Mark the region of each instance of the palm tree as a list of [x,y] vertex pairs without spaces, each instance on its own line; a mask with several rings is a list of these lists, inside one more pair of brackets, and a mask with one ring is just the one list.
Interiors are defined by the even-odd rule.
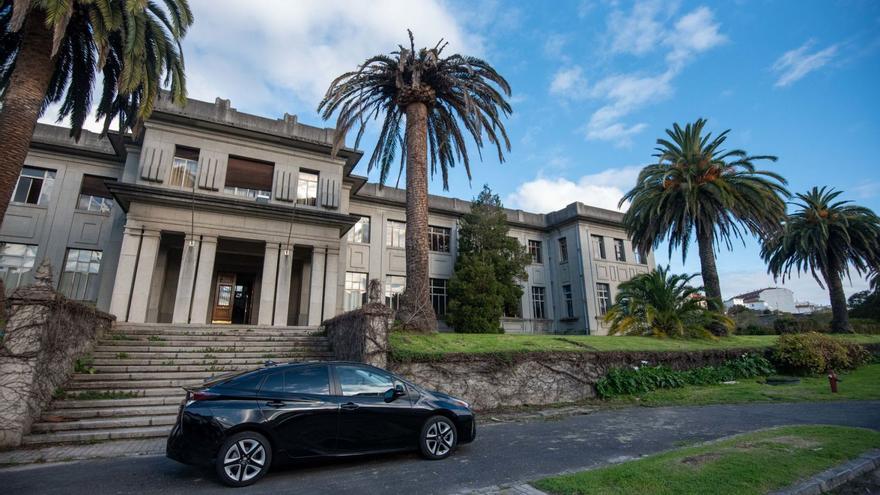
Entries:
[[2,103],[0,114],[0,134],[2,141],[0,152],[0,220],[4,217],[8,203],[26,157],[37,121],[49,104],[60,102],[59,121],[69,117],[72,136],[78,139],[92,105],[95,82],[99,72],[103,84],[96,112],[98,119],[104,119],[104,133],[112,121],[118,119],[121,130],[130,129],[151,113],[161,85],[169,86],[172,100],[181,105],[186,101],[183,58],[180,43],[193,19],[186,0],[162,0],[161,5],[153,1],[107,0],[0,0],[0,96]]
[[846,299],[842,284],[842,277],[850,275],[850,265],[859,274],[876,272],[880,264],[880,218],[870,209],[854,205],[849,201],[836,201],[841,192],[827,187],[814,187],[806,193],[796,195],[800,202],[794,203],[800,209],[788,217],[782,230],[776,235],[766,240],[762,249],[762,256],[768,264],[768,272],[784,280],[794,270],[798,273],[809,271],[819,284],[828,289],[832,308],[832,332],[852,332],[847,313]]
[[401,173],[405,168],[407,225],[406,234],[407,287],[398,318],[411,330],[430,330],[436,326],[428,288],[428,167],[433,175],[440,169],[444,190],[448,188],[448,173],[458,159],[462,162],[469,178],[471,174],[465,134],[469,134],[479,150],[484,145],[484,136],[497,150],[499,160],[503,162],[505,150],[509,151],[510,143],[501,119],[513,111],[505,97],[510,95],[509,83],[490,65],[481,59],[457,54],[441,57],[446,44],[442,41],[432,48],[415,49],[413,35],[409,32],[409,48],[402,47],[388,55],[376,55],[366,60],[355,70],[341,75],[332,82],[318,108],[325,121],[338,111],[334,153],[343,145],[346,133],[354,127],[359,127],[355,144],[357,148],[369,120],[383,119],[378,139],[368,164],[368,172],[378,167],[381,183],[386,181],[392,164],[399,156]]
[[711,329],[720,325],[730,331],[734,325],[733,321],[709,305],[705,297],[701,295],[702,287],[693,287],[688,284],[697,275],[671,274],[668,267],[660,267],[651,272],[637,276],[621,284],[614,304],[605,316],[605,322],[611,325],[609,335],[619,334],[643,336],[688,338],[712,336]]
[[762,160],[777,161],[775,156],[752,156],[742,150],[726,150],[722,148],[730,129],[713,138],[711,133],[703,134],[706,119],[698,119],[695,123],[686,125],[683,130],[677,123],[665,131],[671,140],[657,139],[657,163],[646,167],[641,171],[635,186],[625,194],[620,203],[632,201],[623,221],[636,247],[644,251],[654,248],[664,239],[668,239],[670,256],[674,248],[681,246],[684,261],[693,234],[697,241],[703,282],[707,297],[719,304],[722,298],[715,257],[716,243],[722,240],[730,250],[732,238],[742,239],[745,232],[762,236],[777,229],[785,214],[786,180],[776,173],[756,169],[754,163]]

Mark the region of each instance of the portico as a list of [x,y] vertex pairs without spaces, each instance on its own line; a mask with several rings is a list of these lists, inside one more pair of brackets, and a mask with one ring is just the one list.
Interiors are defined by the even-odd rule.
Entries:
[[274,325],[316,325],[337,313],[340,239],[358,218],[296,205],[287,206],[255,203],[251,201],[175,191],[143,185],[115,184],[112,192],[127,214],[110,311],[121,321],[142,323]]

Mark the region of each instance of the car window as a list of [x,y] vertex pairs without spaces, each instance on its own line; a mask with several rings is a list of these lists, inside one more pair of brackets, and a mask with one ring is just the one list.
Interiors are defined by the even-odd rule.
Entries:
[[264,376],[262,373],[256,372],[257,373],[251,372],[234,378],[224,383],[223,386],[231,389],[245,391],[255,391],[259,389],[259,386]]
[[329,395],[329,371],[327,366],[310,366],[281,371],[269,375],[263,385],[262,392],[269,392],[295,394],[310,394]]
[[394,387],[394,381],[391,375],[372,369],[355,366],[350,366],[342,365],[335,368],[343,396],[381,396],[388,390]]
[[289,370],[284,373],[284,392],[291,393],[329,395],[329,372],[327,366],[313,366],[315,367],[298,368],[293,370]]

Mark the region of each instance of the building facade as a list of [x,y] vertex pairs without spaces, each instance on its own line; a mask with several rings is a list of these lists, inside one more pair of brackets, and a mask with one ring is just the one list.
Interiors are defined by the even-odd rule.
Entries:
[[798,309],[796,305],[793,292],[789,289],[778,287],[773,287],[753,291],[735,296],[725,301],[725,308],[728,309],[735,306],[742,306],[755,311],[777,311],[787,313],[802,313]]
[[[368,280],[376,278],[384,282],[387,303],[395,308],[405,287],[405,190],[375,185],[352,172],[363,153],[346,147],[331,155],[333,130],[304,125],[288,113],[276,120],[237,112],[226,99],[213,103],[191,100],[184,109],[161,100],[138,136],[111,134],[105,138],[86,132],[78,143],[69,138],[66,128],[39,125],[0,232],[0,273],[8,289],[30,282],[34,265],[47,258],[53,265],[59,290],[71,298],[88,301],[115,315],[119,321],[185,324],[318,325],[325,319],[360,306],[365,300]],[[574,203],[549,215],[506,210],[511,232],[532,254],[520,311],[504,318],[505,329],[512,333],[607,333],[601,321],[621,282],[653,268],[653,254],[635,252],[621,225],[621,213]],[[434,196],[429,197],[431,294],[436,313],[443,316],[448,300],[446,290],[456,262],[458,220],[469,211],[470,201]]]

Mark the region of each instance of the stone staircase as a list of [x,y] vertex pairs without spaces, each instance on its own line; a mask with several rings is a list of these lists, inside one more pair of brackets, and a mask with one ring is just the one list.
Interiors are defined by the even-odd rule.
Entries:
[[212,376],[232,371],[258,368],[269,360],[277,362],[306,361],[331,359],[333,354],[329,343],[317,327],[293,327],[139,324],[116,324],[113,331],[100,340],[89,357],[80,361],[77,371],[23,441],[23,446],[63,443],[158,437],[165,437],[174,423],[179,406],[185,395],[184,386],[198,385]]

